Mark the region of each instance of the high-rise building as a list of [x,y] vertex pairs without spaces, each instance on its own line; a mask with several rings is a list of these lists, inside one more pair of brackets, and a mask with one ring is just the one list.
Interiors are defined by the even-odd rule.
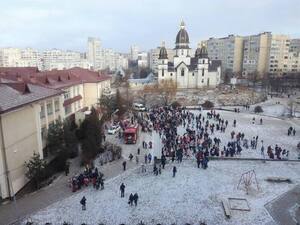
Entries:
[[138,52],[137,64],[138,62],[138,67],[140,68],[144,68],[149,67],[148,53],[146,52],[140,52],[139,54]]
[[243,38],[239,36],[229,35],[228,37],[220,38],[210,38],[210,39],[206,41],[207,45],[208,55],[211,59],[217,60],[221,60],[222,62],[222,69],[223,73],[227,72],[227,71],[239,74],[243,71],[242,70]]
[[272,35],[270,32],[265,32],[256,35],[252,35],[243,37],[244,42],[243,43],[243,62],[242,66],[243,70],[243,75],[246,76],[250,74],[256,73],[260,76],[262,76],[268,72],[268,68],[269,52]]
[[294,52],[296,53],[300,52],[300,39],[291,39],[290,42],[290,46],[289,50],[290,52]]
[[273,34],[272,36],[270,48],[269,57],[269,61],[268,72],[272,74],[276,74],[281,75],[285,74],[289,72],[288,68],[289,60],[289,56],[290,40],[289,36],[285,35],[275,35]]
[[136,45],[132,45],[130,49],[130,59],[135,61],[136,60],[138,59],[139,47]]
[[289,52],[288,58],[287,69],[288,69],[288,73],[300,73],[300,52]]
[[87,58],[89,62],[93,65],[93,69],[95,70],[99,70],[103,69],[103,62],[102,51],[101,42],[99,38],[90,37],[89,36],[88,41]]

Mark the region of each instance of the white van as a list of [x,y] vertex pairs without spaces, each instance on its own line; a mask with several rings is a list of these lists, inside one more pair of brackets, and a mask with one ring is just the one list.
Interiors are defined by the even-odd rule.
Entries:
[[146,111],[146,109],[144,105],[139,103],[134,103],[133,105],[133,109],[137,111]]

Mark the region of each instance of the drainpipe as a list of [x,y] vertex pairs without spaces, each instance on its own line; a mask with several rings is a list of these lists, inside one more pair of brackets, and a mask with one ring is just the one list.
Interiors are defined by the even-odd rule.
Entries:
[[8,168],[7,159],[5,151],[5,147],[4,138],[2,122],[2,117],[0,114],[0,130],[2,142],[1,141],[1,146],[2,152],[1,150],[3,160],[4,168],[5,171],[4,172],[6,175],[7,188],[9,193],[9,197],[12,197],[11,189],[10,187],[9,172]]

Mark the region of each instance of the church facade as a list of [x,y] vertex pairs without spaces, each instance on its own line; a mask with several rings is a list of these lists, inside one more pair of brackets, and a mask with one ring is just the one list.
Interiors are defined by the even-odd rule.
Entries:
[[185,30],[185,26],[184,22],[181,22],[180,29],[176,37],[175,55],[172,61],[168,61],[168,55],[165,46],[162,46],[160,50],[158,62],[158,82],[161,83],[167,80],[173,81],[177,86],[177,88],[184,89],[194,89],[207,87],[209,88],[213,88],[219,85],[221,80],[220,78],[221,74],[221,60],[209,60],[207,50],[205,45],[198,46],[195,52],[194,57],[191,57],[192,53],[189,47],[189,37],[187,31]]

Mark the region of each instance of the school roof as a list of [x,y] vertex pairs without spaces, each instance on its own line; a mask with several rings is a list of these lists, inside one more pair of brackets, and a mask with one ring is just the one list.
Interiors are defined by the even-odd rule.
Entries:
[[24,106],[31,103],[52,97],[57,96],[63,93],[62,91],[43,87],[37,85],[29,84],[22,82],[14,82],[10,80],[0,79],[0,114],[2,114],[16,109]]
[[37,85],[51,88],[56,89],[61,89],[72,86],[84,83],[96,83],[107,80],[111,80],[111,77],[105,74],[98,72],[76,67],[70,69],[45,71],[41,72],[36,68],[32,67],[26,68],[27,67],[20,68],[16,67],[14,68],[10,68],[0,67],[0,78],[8,79],[10,80],[29,83]]

